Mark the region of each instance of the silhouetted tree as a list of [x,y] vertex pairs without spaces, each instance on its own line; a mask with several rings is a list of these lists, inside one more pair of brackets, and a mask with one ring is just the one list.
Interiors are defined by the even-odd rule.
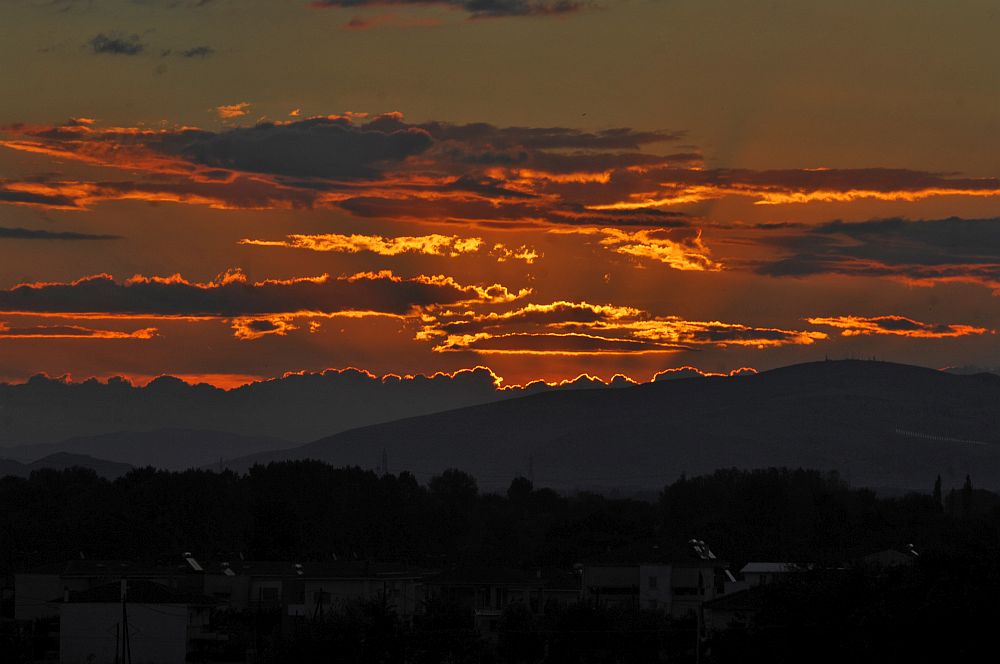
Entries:
[[533,490],[533,483],[528,479],[522,476],[513,479],[506,493],[508,499],[517,503],[523,503],[531,494]]
[[441,499],[450,504],[470,504],[478,495],[478,486],[475,478],[465,472],[452,468],[444,471],[441,475],[435,476],[431,479],[428,486],[432,495]]
[[963,516],[972,516],[973,506],[973,498],[974,492],[972,482],[970,476],[967,475],[964,482],[961,494]]

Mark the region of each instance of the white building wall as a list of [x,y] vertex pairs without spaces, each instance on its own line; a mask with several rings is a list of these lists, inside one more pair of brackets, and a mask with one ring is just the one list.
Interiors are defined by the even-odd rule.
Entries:
[[639,604],[641,609],[670,611],[672,598],[671,589],[672,567],[668,565],[639,565]]

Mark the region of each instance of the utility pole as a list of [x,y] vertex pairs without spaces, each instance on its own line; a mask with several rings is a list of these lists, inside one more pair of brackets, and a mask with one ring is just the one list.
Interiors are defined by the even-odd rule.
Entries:
[[696,614],[696,623],[695,658],[696,664],[700,664],[701,660],[701,642],[702,620],[702,607],[698,606],[695,612]]
[[528,462],[528,479],[533,485],[535,480],[534,475],[534,459],[533,455],[529,455]]
[[389,474],[387,452],[384,447],[382,451],[381,464],[381,475],[384,476]]
[[[127,579],[121,578],[121,604],[122,610],[121,633],[121,642],[122,646],[121,653],[121,661],[127,664],[132,664],[129,629],[128,628],[127,605]],[[118,660],[118,654],[116,651],[116,663]]]

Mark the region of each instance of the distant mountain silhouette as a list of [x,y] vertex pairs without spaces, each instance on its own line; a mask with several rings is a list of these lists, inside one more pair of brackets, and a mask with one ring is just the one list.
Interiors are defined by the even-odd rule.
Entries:
[[227,462],[228,467],[240,470],[273,460],[314,458],[336,464],[376,468],[385,449],[390,472],[410,470],[422,478],[454,466],[477,476],[482,487],[504,488],[514,476],[533,473],[538,484],[558,488],[659,487],[683,474],[702,474],[721,467],[747,468],[781,466],[836,470],[854,485],[928,490],[939,473],[947,486],[960,484],[967,472],[983,488],[1000,488],[1000,376],[989,374],[964,376],[899,364],[847,360],[803,364],[736,378],[700,378],[651,383],[625,389],[552,392],[349,430],[291,450],[263,453]]
[[7,448],[0,453],[11,459],[28,462],[59,452],[86,455],[137,466],[151,465],[161,469],[181,470],[209,465],[224,458],[293,447],[294,443],[280,438],[242,436],[225,432],[182,429],[161,429],[150,431],[124,431],[107,434],[71,438],[57,443],[45,443]]
[[[39,443],[56,443],[71,437],[85,437],[121,431],[147,431],[165,428],[231,432],[238,435],[283,438],[300,444],[335,432],[392,420],[506,399],[557,388],[538,383],[522,388],[498,390],[495,376],[488,369],[480,368],[448,374],[400,377],[392,375],[380,378],[356,369],[305,374],[291,374],[282,378],[258,382],[227,391],[207,384],[190,385],[174,377],[163,376],[139,388],[117,377],[103,383],[92,379],[76,384],[39,375],[21,384],[0,384],[0,448]],[[603,383],[582,376],[567,388],[604,387]]]
[[132,470],[133,466],[123,463],[118,463],[85,455],[64,453],[55,453],[27,464],[9,459],[0,459],[0,477],[11,475],[19,477],[27,477],[33,471],[43,469],[63,470],[76,467],[94,470],[99,476],[111,479],[117,478]]

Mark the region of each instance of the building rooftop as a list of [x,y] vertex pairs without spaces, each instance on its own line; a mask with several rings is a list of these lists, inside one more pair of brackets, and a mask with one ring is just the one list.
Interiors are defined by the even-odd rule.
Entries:
[[575,590],[580,589],[580,578],[571,571],[551,568],[535,569],[523,569],[476,567],[459,567],[443,571],[427,578],[427,582],[434,585],[449,586],[492,585],[525,586],[537,588]]
[[585,564],[595,566],[632,566],[646,564],[671,565],[689,567],[728,567],[728,563],[715,557],[708,546],[700,540],[681,541],[670,539],[657,539],[633,543],[629,545],[618,547],[584,559]]
[[780,562],[748,562],[740,571],[741,574],[769,574],[793,572],[800,570],[799,566],[792,563]]
[[[212,605],[216,604],[215,599],[196,593],[176,592],[163,585],[146,580],[129,580],[126,585],[127,591],[126,596],[127,602],[143,604],[167,604]],[[66,603],[121,603],[121,582],[113,582],[94,587],[84,591],[69,592],[68,597],[57,600]]]

